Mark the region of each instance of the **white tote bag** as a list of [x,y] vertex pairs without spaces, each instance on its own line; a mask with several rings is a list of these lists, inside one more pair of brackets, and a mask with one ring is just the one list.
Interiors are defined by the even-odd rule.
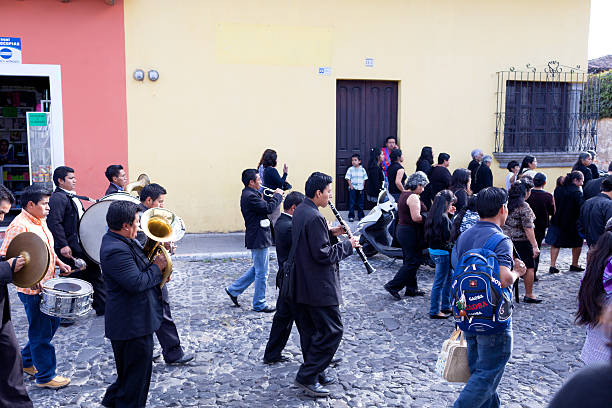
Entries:
[[456,329],[448,340],[444,341],[443,345],[436,364],[436,373],[449,382],[467,382],[470,376],[467,354],[467,345],[462,330]]

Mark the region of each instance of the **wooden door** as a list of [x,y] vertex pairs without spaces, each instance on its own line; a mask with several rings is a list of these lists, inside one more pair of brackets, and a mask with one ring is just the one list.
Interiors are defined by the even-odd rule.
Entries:
[[348,210],[348,188],[344,177],[348,168],[351,164],[351,157],[355,152],[361,155],[363,168],[367,168],[369,157],[369,150],[374,147],[382,147],[385,139],[389,136],[397,137],[397,126],[398,86],[397,82],[389,81],[337,80],[336,111],[336,190],[335,197],[336,205],[339,210]]

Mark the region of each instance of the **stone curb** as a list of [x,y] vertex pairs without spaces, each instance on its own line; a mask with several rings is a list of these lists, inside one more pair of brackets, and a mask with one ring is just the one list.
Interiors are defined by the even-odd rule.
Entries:
[[[225,252],[203,253],[179,254],[171,256],[173,260],[182,261],[204,261],[215,260],[230,259],[251,258],[251,254],[250,251],[236,251],[234,252]],[[276,253],[274,250],[270,250],[270,259],[276,259]]]

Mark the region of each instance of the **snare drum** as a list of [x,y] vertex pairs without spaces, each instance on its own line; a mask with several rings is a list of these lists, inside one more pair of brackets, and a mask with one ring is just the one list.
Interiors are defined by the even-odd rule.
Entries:
[[83,280],[74,278],[54,278],[45,282],[42,286],[40,310],[47,315],[64,318],[75,318],[86,314],[92,309],[93,295],[93,290],[92,285]]

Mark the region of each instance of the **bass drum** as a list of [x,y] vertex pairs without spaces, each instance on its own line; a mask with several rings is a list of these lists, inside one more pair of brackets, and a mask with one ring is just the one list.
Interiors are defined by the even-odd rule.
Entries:
[[105,196],[86,210],[80,220],[78,228],[78,235],[85,253],[89,258],[98,264],[100,263],[100,251],[102,239],[104,235],[108,230],[106,219],[106,214],[111,203],[118,200],[129,201],[140,205],[140,200],[134,196],[126,193],[116,193]]

